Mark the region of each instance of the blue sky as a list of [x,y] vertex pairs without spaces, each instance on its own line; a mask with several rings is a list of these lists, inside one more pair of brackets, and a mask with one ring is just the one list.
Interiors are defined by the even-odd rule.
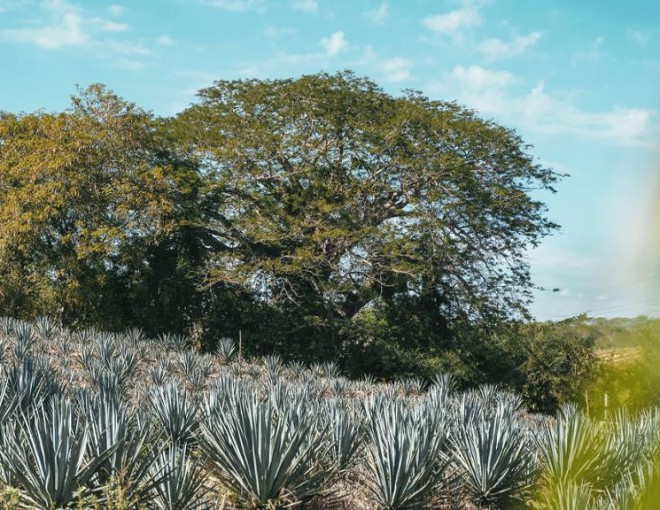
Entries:
[[420,90],[431,98],[453,100],[518,131],[540,163],[571,175],[558,186],[558,195],[543,195],[551,218],[563,228],[530,254],[535,284],[552,290],[538,291],[532,310],[539,319],[558,319],[585,312],[598,316],[660,315],[660,3],[653,0],[581,2],[558,0],[523,2],[511,0],[132,0],[0,0],[0,109],[12,112],[65,109],[76,84],[104,83],[120,95],[159,115],[175,114],[194,101],[195,92],[217,79],[294,77],[306,73],[349,69],[371,78],[392,94],[408,88]]

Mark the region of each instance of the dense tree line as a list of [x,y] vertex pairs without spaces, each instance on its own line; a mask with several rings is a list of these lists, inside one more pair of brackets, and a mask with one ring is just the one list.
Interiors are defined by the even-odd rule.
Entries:
[[548,218],[536,190],[552,192],[559,175],[537,164],[517,134],[451,102],[433,101],[414,91],[391,97],[372,82],[347,72],[285,80],[220,81],[199,93],[199,101],[175,117],[158,118],[97,85],[77,93],[69,109],[61,113],[0,114],[0,314],[26,318],[48,314],[73,327],[92,325],[114,331],[138,325],[151,335],[166,331],[191,334],[207,349],[221,336],[242,337],[248,354],[273,352],[312,361],[338,359],[349,373],[422,374],[448,368],[464,373],[465,380],[485,380],[497,373],[523,382],[530,348],[518,349],[532,289],[525,252],[557,228]]

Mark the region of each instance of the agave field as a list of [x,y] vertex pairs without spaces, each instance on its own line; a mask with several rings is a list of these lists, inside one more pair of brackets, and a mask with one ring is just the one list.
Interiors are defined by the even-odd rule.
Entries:
[[221,340],[215,354],[197,354],[183,337],[171,336],[149,339],[135,329],[120,335],[89,330],[67,331],[44,317],[31,323],[6,318],[0,319],[0,508],[169,509],[271,509],[292,506],[309,509],[452,509],[467,508],[629,509],[649,508],[650,489],[657,481],[660,444],[660,411],[653,409],[634,416],[619,411],[597,421],[572,407],[564,407],[556,417],[529,415],[516,395],[488,386],[457,392],[450,376],[440,375],[433,382],[406,380],[385,384],[366,379],[355,382],[342,377],[333,362],[308,367],[272,356],[256,360],[238,359],[233,341]]

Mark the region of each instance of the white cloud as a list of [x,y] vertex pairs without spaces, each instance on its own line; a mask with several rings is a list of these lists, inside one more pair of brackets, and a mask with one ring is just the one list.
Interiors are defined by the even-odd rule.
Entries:
[[479,26],[482,22],[478,6],[471,3],[464,3],[462,8],[443,14],[431,15],[423,18],[422,22],[423,26],[432,31],[439,34],[460,35],[463,29]]
[[151,50],[140,43],[136,43],[125,41],[118,41],[111,40],[97,43],[104,46],[105,48],[110,50],[113,55],[137,55],[146,56],[152,54]]
[[158,44],[165,46],[170,46],[174,44],[174,40],[168,35],[161,35],[157,40]]
[[389,12],[388,3],[384,2],[380,4],[380,5],[373,9],[369,10],[363,12],[363,16],[372,23],[377,24],[381,24],[385,21],[388,16]]
[[254,11],[263,12],[266,8],[266,0],[202,0],[202,3],[209,6],[233,12],[243,12]]
[[118,4],[114,4],[109,7],[109,9],[112,15],[118,16],[124,13],[124,7]]
[[[65,0],[51,0],[41,4],[28,26],[0,30],[0,39],[22,44],[29,44],[49,50],[60,50],[71,48],[95,58],[108,60],[115,66],[126,69],[135,70],[142,70],[147,64],[140,59],[152,54],[151,50],[141,42],[117,38],[117,34],[125,32],[130,28],[127,24],[97,16],[90,16],[86,10]],[[118,16],[123,12],[119,5],[110,6],[110,12]],[[161,37],[160,44],[165,41]],[[105,6],[104,12],[109,12]]]
[[291,0],[291,6],[296,10],[307,12],[315,12],[318,8],[318,0]]
[[589,49],[575,52],[571,60],[571,64],[575,66],[582,62],[597,62],[602,61],[604,57],[602,49],[605,42],[605,38],[601,36],[597,36],[592,42]]
[[507,42],[501,40],[496,38],[487,39],[478,46],[477,51],[481,53],[490,61],[518,56],[522,54],[528,49],[534,46],[540,39],[542,35],[539,31],[535,31],[525,36],[517,36]]
[[616,106],[608,110],[596,111],[583,110],[568,100],[556,97],[546,92],[544,82],[540,81],[533,87],[522,93],[513,89],[522,82],[510,72],[485,69],[480,66],[474,65],[469,67],[457,66],[436,81],[429,83],[426,89],[449,99],[455,99],[487,116],[492,116],[498,121],[517,127],[522,127],[532,132],[551,135],[571,136],[604,140],[617,145],[649,148],[658,151],[657,137],[660,127],[660,115],[656,110]]
[[629,28],[626,31],[626,36],[631,40],[636,43],[640,45],[646,45],[649,41],[651,37],[651,30],[645,30]]
[[55,49],[67,46],[84,45],[90,38],[89,34],[83,29],[83,19],[78,8],[62,0],[54,0],[46,3],[45,7],[50,16],[50,24],[35,28],[31,27],[0,30],[0,37],[5,40],[20,43],[33,44],[46,49]]
[[458,65],[453,68],[452,75],[452,79],[458,82],[468,90],[473,91],[480,91],[486,88],[494,88],[498,89],[506,87],[514,81],[514,77],[512,73],[504,71],[492,71],[477,65],[466,67]]
[[333,33],[330,37],[320,39],[323,46],[328,56],[334,56],[348,48],[348,42],[345,37],[344,33],[342,31],[338,31]]
[[267,25],[264,30],[265,35],[269,37],[291,36],[296,33],[295,29],[288,27],[280,27],[271,25]]
[[93,43],[95,34],[106,32],[122,32],[128,30],[129,26],[123,23],[119,23],[98,17],[88,18],[84,16],[82,11],[79,7],[64,0],[51,0],[43,4],[48,21],[37,27],[12,28],[0,30],[0,39],[25,44],[32,44],[47,49],[57,49],[65,47],[89,45]]
[[380,69],[387,81],[396,82],[403,81],[411,77],[410,69],[412,65],[410,61],[401,57],[395,57],[384,60],[380,63]]
[[120,32],[128,30],[129,26],[124,23],[118,23],[98,18],[96,18],[90,21],[97,26],[98,30],[102,31],[111,32]]

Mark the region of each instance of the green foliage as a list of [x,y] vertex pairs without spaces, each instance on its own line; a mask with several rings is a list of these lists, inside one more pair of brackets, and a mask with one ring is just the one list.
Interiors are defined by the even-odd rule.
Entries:
[[635,319],[619,320],[594,320],[593,327],[596,331],[598,344],[606,348],[601,353],[601,365],[597,376],[589,389],[590,407],[594,413],[602,414],[608,409],[623,407],[632,410],[640,410],[650,406],[660,405],[660,373],[657,368],[660,364],[660,320],[639,317]]
[[462,401],[459,410],[458,426],[451,438],[453,458],[461,471],[465,484],[464,490],[468,493],[471,500],[480,505],[500,508],[510,503],[513,498],[518,498],[518,502],[531,486],[534,478],[535,463],[529,443],[529,438],[519,409],[520,401],[509,399],[506,394],[500,394],[498,399],[494,404],[484,400],[472,398]]
[[[77,92],[68,110],[60,113],[0,114],[0,311],[23,318],[50,315],[69,327],[93,326],[116,331],[140,325],[151,337],[159,333],[188,334],[205,350],[213,352],[220,337],[242,338],[242,355],[279,354],[311,363],[336,359],[348,375],[431,377],[441,371],[453,370],[465,385],[489,381],[524,390],[534,408],[550,411],[576,394],[589,364],[588,349],[568,333],[523,331],[518,321],[526,319],[532,286],[525,253],[556,229],[536,192],[551,192],[560,175],[535,163],[527,147],[517,134],[451,102],[433,101],[414,91],[392,97],[370,80],[347,73],[306,75],[297,79],[219,81],[199,93],[199,102],[175,117],[158,119],[98,84]],[[133,379],[129,361],[120,363],[89,373],[99,386]]]
[[125,102],[99,85],[93,85],[72,98],[71,109],[63,113],[3,114],[0,118],[0,306],[5,313],[25,317],[48,314],[69,325],[93,325],[115,329],[133,325],[137,316],[150,331],[166,329],[182,331],[186,326],[186,312],[195,307],[196,291],[190,272],[201,263],[200,246],[205,237],[194,216],[203,214],[203,200],[198,200],[199,176],[194,168],[177,158],[152,117],[131,103]]
[[424,403],[417,405],[399,401],[389,402],[382,399],[375,399],[365,404],[369,419],[367,429],[371,445],[367,450],[365,468],[365,485],[373,501],[382,509],[411,510],[422,509],[433,493],[433,487],[438,481],[443,468],[447,463],[441,456],[441,452],[447,438],[449,424],[442,414],[430,412]]
[[211,187],[217,192],[215,221],[211,223],[221,245],[208,264],[210,283],[237,286],[292,319],[285,339],[296,348],[306,344],[327,358],[341,352],[351,320],[380,300],[389,311],[398,310],[397,318],[411,317],[409,324],[393,324],[389,337],[405,331],[400,343],[434,343],[448,333],[447,323],[484,321],[492,325],[504,318],[524,315],[531,284],[523,254],[557,226],[545,219],[543,204],[529,197],[533,189],[550,190],[558,175],[533,163],[518,135],[451,103],[431,101],[415,92],[392,98],[374,83],[347,72],[333,75],[319,74],[292,80],[220,81],[200,92],[200,102],[178,116],[173,129],[187,143],[190,153],[197,156]]
[[212,414],[202,423],[200,438],[204,457],[214,474],[237,496],[244,499],[249,509],[275,508],[296,503],[320,493],[318,483],[325,475],[318,467],[315,460],[323,456],[326,438],[316,428],[316,419],[309,408],[305,409],[301,406],[302,402],[287,402],[283,407],[273,408],[266,402],[261,402],[247,392],[229,395],[228,405]]
[[536,411],[553,412],[563,404],[570,402],[580,403],[586,406],[585,395],[595,376],[598,364],[594,349],[595,338],[591,331],[581,329],[586,319],[582,316],[556,323],[531,324],[522,327],[522,339],[520,347],[524,361],[520,371],[524,374],[524,382],[521,389],[525,398]]

